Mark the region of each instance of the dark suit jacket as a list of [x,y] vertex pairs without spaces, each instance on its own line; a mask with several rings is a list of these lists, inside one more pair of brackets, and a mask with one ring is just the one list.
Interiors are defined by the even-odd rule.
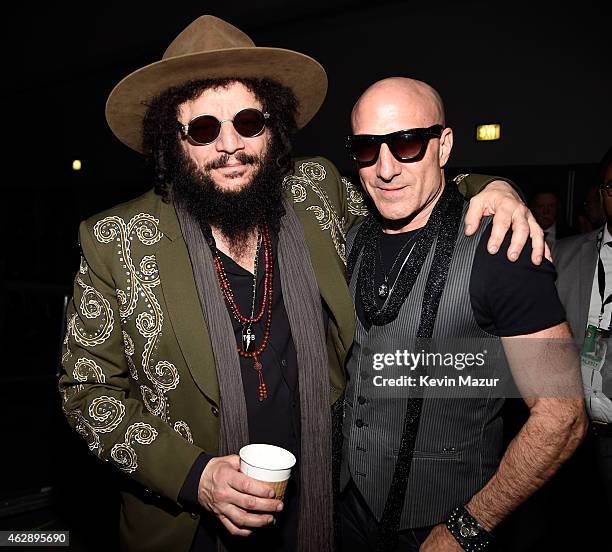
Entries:
[[566,311],[567,320],[578,343],[582,344],[587,322],[592,288],[597,262],[597,238],[599,229],[588,233],[570,237],[557,241],[552,251],[554,263],[558,272],[557,285],[559,296]]

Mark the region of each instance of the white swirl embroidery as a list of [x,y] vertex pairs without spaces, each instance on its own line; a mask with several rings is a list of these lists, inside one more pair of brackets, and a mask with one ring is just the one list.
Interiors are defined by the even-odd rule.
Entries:
[[126,430],[124,442],[113,446],[110,456],[117,464],[121,470],[127,473],[132,473],[137,469],[138,465],[136,452],[132,446],[136,443],[143,445],[149,445],[155,440],[158,434],[157,430],[150,425],[142,422],[138,422],[130,426]]
[[319,198],[321,205],[315,205],[307,207],[307,211],[312,211],[322,231],[329,231],[337,253],[342,261],[346,265],[345,236],[345,219],[339,216],[328,196],[319,183],[326,178],[326,170],[321,164],[311,161],[300,164],[298,168],[298,173],[285,177],[283,186],[291,192],[292,200],[296,203],[304,202],[308,194],[308,190],[312,190]]
[[91,381],[101,383],[105,383],[105,376],[100,366],[94,361],[88,358],[82,357],[76,361],[73,372],[73,376],[76,381],[83,382]]
[[[164,235],[158,228],[159,220],[146,213],[139,213],[127,222],[117,216],[106,217],[94,224],[94,235],[99,242],[106,244],[114,243],[122,266],[125,271],[126,283],[125,289],[118,289],[116,293],[121,321],[125,325],[137,311],[135,325],[138,332],[146,340],[141,355],[142,370],[154,389],[146,387],[147,391],[143,395],[144,402],[149,411],[163,420],[168,421],[169,404],[164,394],[178,386],[179,382],[179,372],[173,364],[164,360],[155,363],[154,357],[162,332],[164,315],[154,290],[160,282],[155,255],[145,255],[136,263],[132,258],[132,242],[136,239],[146,246],[155,245]],[[131,358],[135,353],[133,341],[126,344],[126,356],[132,379],[139,379],[136,368]]]
[[358,190],[355,187],[349,179],[342,177],[341,180],[345,186],[349,213],[358,216],[367,216],[369,213],[368,207],[364,204],[364,198],[362,193]]
[[89,408],[89,416],[97,423],[92,425],[93,429],[98,433],[108,433],[114,430],[121,422],[125,415],[125,406],[117,398],[106,396],[100,396],[93,400]]
[[126,319],[132,314],[138,303],[139,294],[143,294],[144,298],[149,300],[152,294],[152,288],[159,284],[159,278],[156,270],[145,274],[136,268],[131,257],[131,242],[134,238],[134,233],[144,245],[152,245],[158,242],[163,236],[157,226],[159,221],[149,214],[141,213],[132,218],[127,224],[123,219],[117,216],[107,217],[97,222],[94,226],[94,235],[99,242],[107,244],[115,241],[120,262],[125,270],[128,282],[127,291],[123,297],[124,302],[120,307],[120,315],[122,319]]
[[75,281],[84,290],[79,305],[80,313],[86,318],[91,320],[96,319],[101,319],[97,329],[90,332],[83,328],[77,312],[68,320],[68,327],[67,334],[72,335],[76,342],[85,347],[93,347],[104,343],[112,333],[114,325],[114,315],[109,302],[94,288],[88,285],[78,276]]
[[163,393],[156,393],[146,386],[141,385],[140,388],[144,404],[150,413],[163,419],[165,415],[166,403],[166,399]]
[[68,420],[75,430],[85,441],[88,447],[92,452],[96,452],[99,457],[103,451],[103,447],[98,436],[96,431],[92,426],[85,418],[79,410],[63,410]]
[[126,360],[127,361],[130,375],[134,380],[138,380],[138,375],[136,367],[132,357],[133,357],[135,350],[134,342],[128,333],[124,330],[122,330],[123,337],[124,343],[124,349]]
[[79,273],[83,275],[87,273],[88,269],[88,266],[86,261],[84,257],[82,256],[81,256],[79,269]]
[[[93,400],[88,411],[91,420],[87,419],[80,410],[76,409],[69,410],[63,409],[68,420],[74,428],[77,433],[86,441],[89,449],[100,457],[104,449],[100,439],[99,434],[108,433],[116,429],[123,419],[125,415],[125,407],[117,398],[106,396],[100,396]],[[82,386],[78,385],[70,388],[70,393],[64,393],[64,402]]]
[[456,176],[453,180],[457,186],[470,174],[464,173]]
[[190,443],[194,444],[193,443],[193,438],[192,433],[187,423],[182,420],[180,420],[174,423],[174,430]]
[[66,330],[63,342],[63,344],[65,351],[62,356],[61,363],[63,366],[72,355],[72,352],[70,348],[70,337],[72,330],[72,326],[71,319],[68,319],[66,325]]

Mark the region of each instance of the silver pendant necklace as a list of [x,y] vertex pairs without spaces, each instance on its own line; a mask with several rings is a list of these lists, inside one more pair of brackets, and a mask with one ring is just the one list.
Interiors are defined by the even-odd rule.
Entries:
[[[388,272],[385,272],[382,258],[380,242],[379,241],[378,247],[379,261],[384,281],[378,286],[378,296],[382,299],[386,299],[396,283],[390,288],[389,285],[388,280],[393,271],[394,268],[407,246],[411,243],[413,243],[412,247],[404,260],[402,267],[404,266],[406,261],[410,256],[414,247],[416,238],[420,232],[420,230],[416,230],[414,235],[409,239],[406,242],[402,247],[396,256],[392,265]],[[397,281],[397,276],[395,280]]]
[[243,325],[241,334],[243,347],[243,351],[250,352],[250,349],[255,340],[255,335],[252,328],[252,322],[254,317],[254,313],[256,297],[258,266],[258,261],[261,244],[262,241],[260,232],[258,231],[257,247],[256,250],[254,264],[253,286],[252,305],[249,322]]

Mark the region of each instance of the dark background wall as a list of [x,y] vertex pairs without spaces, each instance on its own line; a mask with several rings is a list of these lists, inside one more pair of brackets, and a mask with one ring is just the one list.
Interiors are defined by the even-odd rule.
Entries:
[[[457,133],[449,167],[456,171],[468,169],[501,173],[519,179],[527,192],[540,185],[566,186],[569,170],[578,171],[578,188],[592,177],[589,171],[612,141],[611,71],[609,57],[610,2],[587,0],[567,6],[549,0],[408,2],[344,0],[314,0],[304,3],[267,0],[256,3],[181,2],[180,7],[172,3],[108,2],[81,5],[23,4],[5,19],[14,46],[6,60],[16,83],[8,87],[11,98],[5,117],[18,146],[10,151],[11,166],[18,167],[19,187],[54,189],[76,186],[77,219],[149,186],[141,158],[118,142],[109,131],[104,118],[104,103],[112,87],[131,71],[159,59],[170,41],[196,17],[206,12],[222,17],[248,32],[256,43],[299,50],[319,60],[329,72],[329,93],[320,113],[296,138],[297,154],[319,153],[331,158],[346,175],[354,170],[343,149],[343,137],[349,130],[349,111],[360,93],[373,81],[391,75],[407,75],[427,81],[439,90],[446,102],[448,123]],[[494,121],[502,124],[502,141],[491,143],[475,142],[475,124]],[[73,175],[69,165],[74,158],[83,159],[84,171]]]
[[[438,89],[446,101],[448,123],[457,133],[449,172],[471,170],[512,176],[528,194],[540,187],[556,186],[577,205],[587,184],[595,181],[595,164],[612,142],[612,78],[610,68],[610,3],[583,1],[565,7],[554,1],[482,2],[310,1],[306,3],[267,0],[256,2],[128,2],[15,4],[5,10],[3,31],[8,44],[4,58],[4,87],[9,96],[4,108],[5,152],[3,156],[2,215],[5,238],[1,262],[3,289],[0,302],[5,351],[0,378],[0,431],[6,444],[0,486],[0,497],[41,496],[40,488],[53,487],[55,527],[77,527],[92,516],[101,516],[114,499],[108,495],[107,476],[63,424],[55,384],[64,295],[70,293],[72,277],[78,266],[77,226],[80,220],[149,188],[149,177],[139,156],[115,140],[104,121],[104,103],[112,87],[129,72],[159,59],[170,41],[197,16],[210,12],[244,29],[258,44],[295,49],[317,58],[328,71],[330,88],[322,110],[296,139],[296,154],[320,153],[332,159],[346,175],[354,170],[342,150],[352,104],[369,83],[389,75],[406,75],[425,80]],[[475,143],[474,125],[493,121],[502,123],[502,140],[496,143]],[[13,529],[18,518],[4,516],[0,507],[0,526]],[[83,160],[82,172],[71,171],[72,159]],[[23,518],[22,528],[48,523]],[[87,484],[92,496],[83,500],[82,485]]]
[[[609,39],[610,9],[605,2],[586,1],[565,6],[549,1],[390,2],[312,1],[305,4],[267,0],[254,6],[242,2],[232,6],[201,2],[164,3],[154,8],[143,2],[107,2],[70,9],[47,6],[11,22],[18,40],[23,31],[28,40],[19,40],[17,68],[21,101],[54,106],[51,118],[55,140],[44,143],[44,153],[63,166],[73,158],[83,158],[92,178],[117,178],[115,166],[128,159],[130,167],[139,167],[139,158],[113,139],[103,119],[104,101],[114,85],[130,71],[159,59],[167,45],[189,22],[204,12],[226,18],[250,34],[257,44],[297,49],[318,59],[329,72],[329,94],[321,111],[299,136],[295,146],[300,153],[321,153],[331,158],[345,172],[352,169],[343,151],[343,136],[348,130],[350,108],[364,88],[379,78],[394,75],[407,75],[427,81],[439,90],[446,102],[449,123],[457,134],[451,165],[464,167],[526,165],[565,165],[593,163],[609,145],[612,114]],[[496,143],[475,143],[474,125],[490,121],[502,122],[503,139]],[[61,178],[59,173],[52,176],[56,184]]]

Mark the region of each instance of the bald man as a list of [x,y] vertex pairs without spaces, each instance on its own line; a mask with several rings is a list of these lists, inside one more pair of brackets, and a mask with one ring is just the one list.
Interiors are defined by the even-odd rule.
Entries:
[[[347,138],[347,148],[358,165],[362,187],[378,211],[349,233],[347,240],[350,287],[358,316],[355,340],[347,367],[349,382],[346,390],[341,477],[341,513],[343,545],[346,551],[393,550],[492,550],[494,528],[556,472],[582,440],[586,425],[577,358],[571,343],[571,335],[555,287],[555,271],[547,259],[539,267],[532,263],[528,246],[512,263],[507,256],[512,237],[505,238],[497,255],[487,255],[485,246],[492,230],[488,219],[483,220],[470,238],[460,231],[466,215],[466,204],[455,187],[446,184],[444,170],[453,146],[453,130],[446,125],[442,99],[428,84],[405,78],[390,78],[373,84],[361,97],[352,111],[352,135]],[[517,387],[523,391],[531,415],[504,453],[500,409],[509,390],[502,384],[511,379],[508,364]],[[551,397],[536,376],[568,386]]]

